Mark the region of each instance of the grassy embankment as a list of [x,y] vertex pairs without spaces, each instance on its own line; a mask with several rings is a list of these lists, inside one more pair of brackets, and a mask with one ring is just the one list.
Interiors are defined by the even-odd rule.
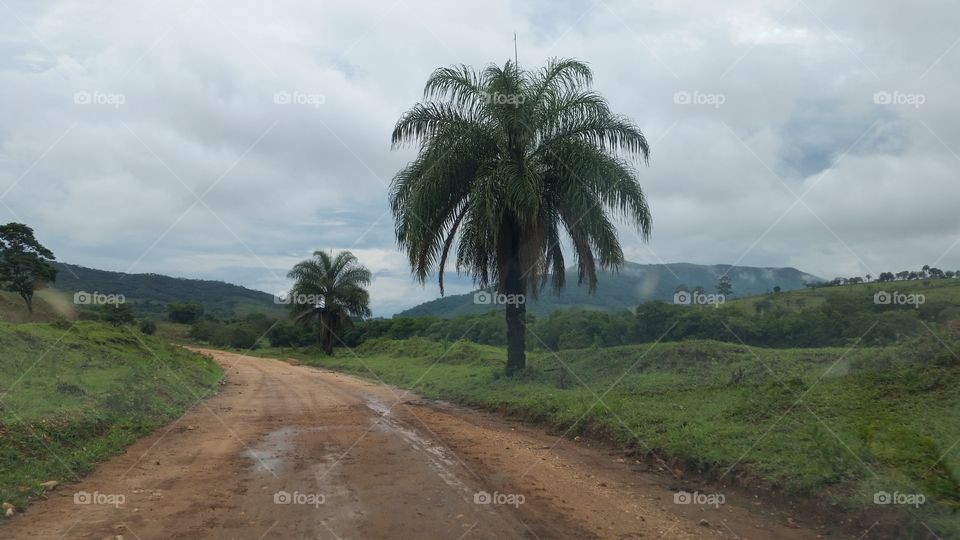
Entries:
[[69,322],[14,324],[0,322],[0,494],[0,500],[22,508],[31,498],[44,494],[39,484],[49,480],[69,482],[92,470],[96,463],[119,452],[138,438],[179,417],[201,397],[216,392],[223,372],[211,360],[137,331],[135,327],[117,328],[94,322],[80,322],[73,326]]
[[[960,453],[954,445],[960,438],[960,366],[917,361],[910,347],[863,348],[767,349],[707,341],[693,341],[529,354],[530,370],[519,381],[502,377],[503,349],[464,342],[445,344],[414,338],[404,341],[383,340],[366,343],[354,352],[339,350],[334,358],[289,350],[263,349],[256,354],[296,358],[304,363],[345,371],[412,389],[424,395],[497,411],[547,425],[566,435],[588,434],[604,438],[636,454],[649,456],[651,450],[677,468],[698,473],[703,478],[812,497],[871,519],[876,515],[890,516],[906,537],[926,534],[921,520],[944,537],[960,537]],[[927,502],[918,509],[874,505],[875,493],[923,493]],[[558,380],[564,364],[570,370],[564,389]]]

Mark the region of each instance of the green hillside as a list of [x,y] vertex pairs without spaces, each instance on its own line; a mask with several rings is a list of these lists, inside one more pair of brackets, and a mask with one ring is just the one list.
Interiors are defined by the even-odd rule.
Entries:
[[209,359],[126,327],[114,327],[87,321],[75,323],[0,324],[0,476],[0,500],[22,508],[31,498],[44,494],[41,483],[50,480],[69,483],[90,472],[96,463],[120,451],[137,439],[179,416],[202,398],[216,391],[223,371]]
[[166,316],[166,304],[173,302],[197,301],[203,305],[206,313],[219,318],[236,318],[252,313],[286,315],[285,306],[274,304],[274,297],[270,294],[219,281],[178,278],[155,274],[131,274],[93,269],[71,264],[55,263],[59,271],[54,287],[70,296],[79,291],[107,294],[122,294],[136,315],[161,318]]
[[[528,310],[537,315],[544,315],[563,308],[576,307],[614,311],[633,308],[640,303],[652,300],[672,301],[676,288],[685,284],[690,291],[699,286],[709,293],[715,292],[717,280],[725,274],[731,278],[734,296],[746,296],[766,293],[777,287],[784,291],[804,288],[807,283],[821,280],[816,277],[793,268],[767,268],[721,265],[708,266],[685,263],[662,265],[643,265],[629,262],[618,272],[601,272],[598,277],[599,281],[595,294],[588,294],[587,286],[577,286],[577,274],[575,270],[567,270],[567,287],[558,295],[546,288],[538,299],[528,298]],[[488,312],[499,308],[475,303],[472,293],[441,298],[414,307],[397,314],[402,317],[432,316],[444,318]]]

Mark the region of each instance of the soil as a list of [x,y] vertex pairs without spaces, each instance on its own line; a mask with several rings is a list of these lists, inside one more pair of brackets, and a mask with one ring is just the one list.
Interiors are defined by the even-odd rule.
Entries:
[[[166,539],[465,538],[672,538],[809,539],[824,536],[823,524],[798,522],[748,493],[725,490],[720,505],[714,489],[697,488],[674,472],[619,454],[600,444],[563,438],[542,429],[441,402],[424,400],[415,394],[330,371],[220,351],[196,349],[217,361],[227,373],[224,391],[197,404],[180,419],[142,439],[74,485],[62,485],[0,527],[0,538]],[[686,505],[674,502],[679,489],[697,491],[698,500]]]

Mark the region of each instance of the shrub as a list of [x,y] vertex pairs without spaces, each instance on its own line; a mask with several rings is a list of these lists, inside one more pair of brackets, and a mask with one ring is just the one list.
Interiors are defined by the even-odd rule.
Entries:
[[140,322],[139,327],[141,332],[147,335],[152,335],[156,332],[157,326],[153,320],[149,319],[145,319]]

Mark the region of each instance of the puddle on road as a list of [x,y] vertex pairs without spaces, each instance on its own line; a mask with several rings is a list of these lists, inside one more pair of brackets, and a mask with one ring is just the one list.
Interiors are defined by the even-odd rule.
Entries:
[[253,461],[253,467],[256,472],[269,472],[276,474],[280,469],[283,462],[283,457],[289,454],[293,447],[293,439],[302,430],[292,427],[286,427],[270,433],[254,448],[249,448],[244,452],[245,456]]
[[[248,448],[243,455],[252,461],[254,471],[276,474],[292,467],[297,457],[293,455],[297,437],[301,434],[334,431],[353,431],[362,432],[367,430],[354,426],[335,426],[300,427],[288,426],[269,433],[253,447]],[[324,456],[321,461],[328,460],[329,456]]]
[[[276,475],[292,470],[298,458],[295,454],[296,440],[300,434],[333,431],[350,431],[365,432],[371,429],[395,434],[400,437],[418,453],[426,458],[428,466],[449,486],[462,492],[466,497],[473,493],[458,477],[453,471],[458,465],[458,461],[446,448],[406,426],[394,417],[390,406],[374,398],[367,398],[365,405],[379,416],[370,421],[376,425],[367,428],[356,426],[346,426],[284,427],[269,433],[254,446],[247,449],[244,454],[252,463],[254,472]],[[324,456],[313,456],[311,466],[316,470],[318,477],[324,477],[343,457],[342,449],[329,448]]]
[[[428,459],[430,467],[448,486],[462,491],[466,494],[472,494],[472,492],[449,468],[457,465],[457,461],[446,448],[422,436],[416,431],[406,427],[393,418],[392,408],[374,398],[367,398],[366,406],[380,415],[379,424],[402,437],[406,441],[415,449],[421,451]],[[375,418],[372,422],[378,422]]]

